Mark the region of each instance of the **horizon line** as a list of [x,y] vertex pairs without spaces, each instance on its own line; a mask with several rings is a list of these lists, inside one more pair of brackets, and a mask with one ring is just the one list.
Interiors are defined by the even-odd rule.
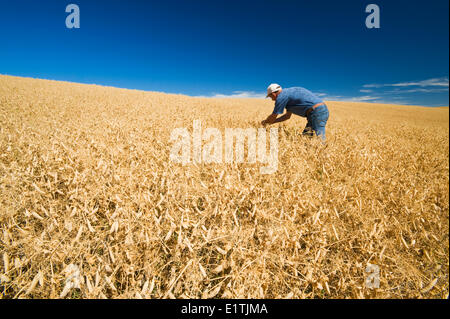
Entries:
[[[176,93],[160,91],[152,91],[127,87],[114,86],[102,84],[82,82],[76,82],[68,80],[59,80],[47,78],[43,78],[30,76],[22,76],[10,74],[0,73],[0,76],[4,76],[15,77],[25,79],[29,79],[47,81],[52,81],[56,82],[65,83],[85,85],[93,85],[102,87],[134,91],[153,93],[157,93],[171,95],[179,95],[191,98],[223,99],[221,100],[230,99],[249,99],[266,101],[267,98],[259,97],[244,97],[228,96],[223,94],[211,93],[216,95],[211,96],[199,95],[190,95],[182,93]],[[378,102],[347,100],[324,100],[328,102],[333,102],[362,103],[378,105],[387,105],[410,106],[430,108],[449,108],[449,105],[438,105],[434,106],[418,105],[407,104],[389,103]],[[249,91],[238,91],[241,92],[251,92]]]

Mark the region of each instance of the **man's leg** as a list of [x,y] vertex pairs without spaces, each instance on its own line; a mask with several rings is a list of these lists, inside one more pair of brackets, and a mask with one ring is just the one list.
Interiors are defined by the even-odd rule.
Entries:
[[308,119],[307,124],[305,128],[302,133],[303,136],[313,137],[314,136],[314,132],[312,126],[311,120],[309,116],[308,115]]
[[325,131],[325,127],[329,117],[329,112],[326,106],[325,105],[322,107],[320,107],[315,110],[311,113],[311,122],[312,128],[318,137],[320,137],[324,142],[326,138]]

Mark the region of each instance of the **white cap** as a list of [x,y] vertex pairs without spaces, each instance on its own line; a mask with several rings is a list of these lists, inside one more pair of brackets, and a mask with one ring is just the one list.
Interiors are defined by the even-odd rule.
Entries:
[[267,96],[265,97],[269,97],[270,95],[271,94],[276,92],[282,89],[280,85],[275,83],[274,84],[270,84],[268,88],[267,89]]

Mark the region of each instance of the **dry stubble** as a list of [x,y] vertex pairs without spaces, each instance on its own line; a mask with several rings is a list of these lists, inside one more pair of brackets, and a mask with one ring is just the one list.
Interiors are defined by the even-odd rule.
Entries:
[[[279,127],[279,169],[274,175],[260,175],[258,164],[215,164],[182,166],[169,161],[171,129],[178,127],[192,128],[193,119],[201,119],[203,127],[228,128],[255,127],[272,109],[272,102],[252,99],[209,99],[4,76],[0,76],[0,270],[3,298],[375,298],[440,298],[448,296],[449,252],[449,149],[448,108],[432,108],[335,102],[328,102],[331,115],[327,129],[328,143],[325,148],[300,136],[305,119],[294,118]],[[380,266],[380,288],[372,290],[364,287],[367,263]]]

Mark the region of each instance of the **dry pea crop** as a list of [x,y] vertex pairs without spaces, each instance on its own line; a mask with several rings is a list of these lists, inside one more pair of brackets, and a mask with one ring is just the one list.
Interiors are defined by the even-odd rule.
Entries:
[[[300,135],[306,120],[298,117],[274,126],[279,128],[278,172],[262,175],[258,163],[189,164],[184,166],[170,161],[170,135],[173,128],[184,127],[191,131],[194,120],[201,120],[202,128],[255,128],[272,111],[273,102],[268,100],[195,98],[185,96],[7,76],[0,77],[0,297],[5,298],[448,298],[449,263],[449,109],[358,103],[328,102],[330,113],[326,145]],[[368,264],[378,266],[379,287],[366,285]]]

